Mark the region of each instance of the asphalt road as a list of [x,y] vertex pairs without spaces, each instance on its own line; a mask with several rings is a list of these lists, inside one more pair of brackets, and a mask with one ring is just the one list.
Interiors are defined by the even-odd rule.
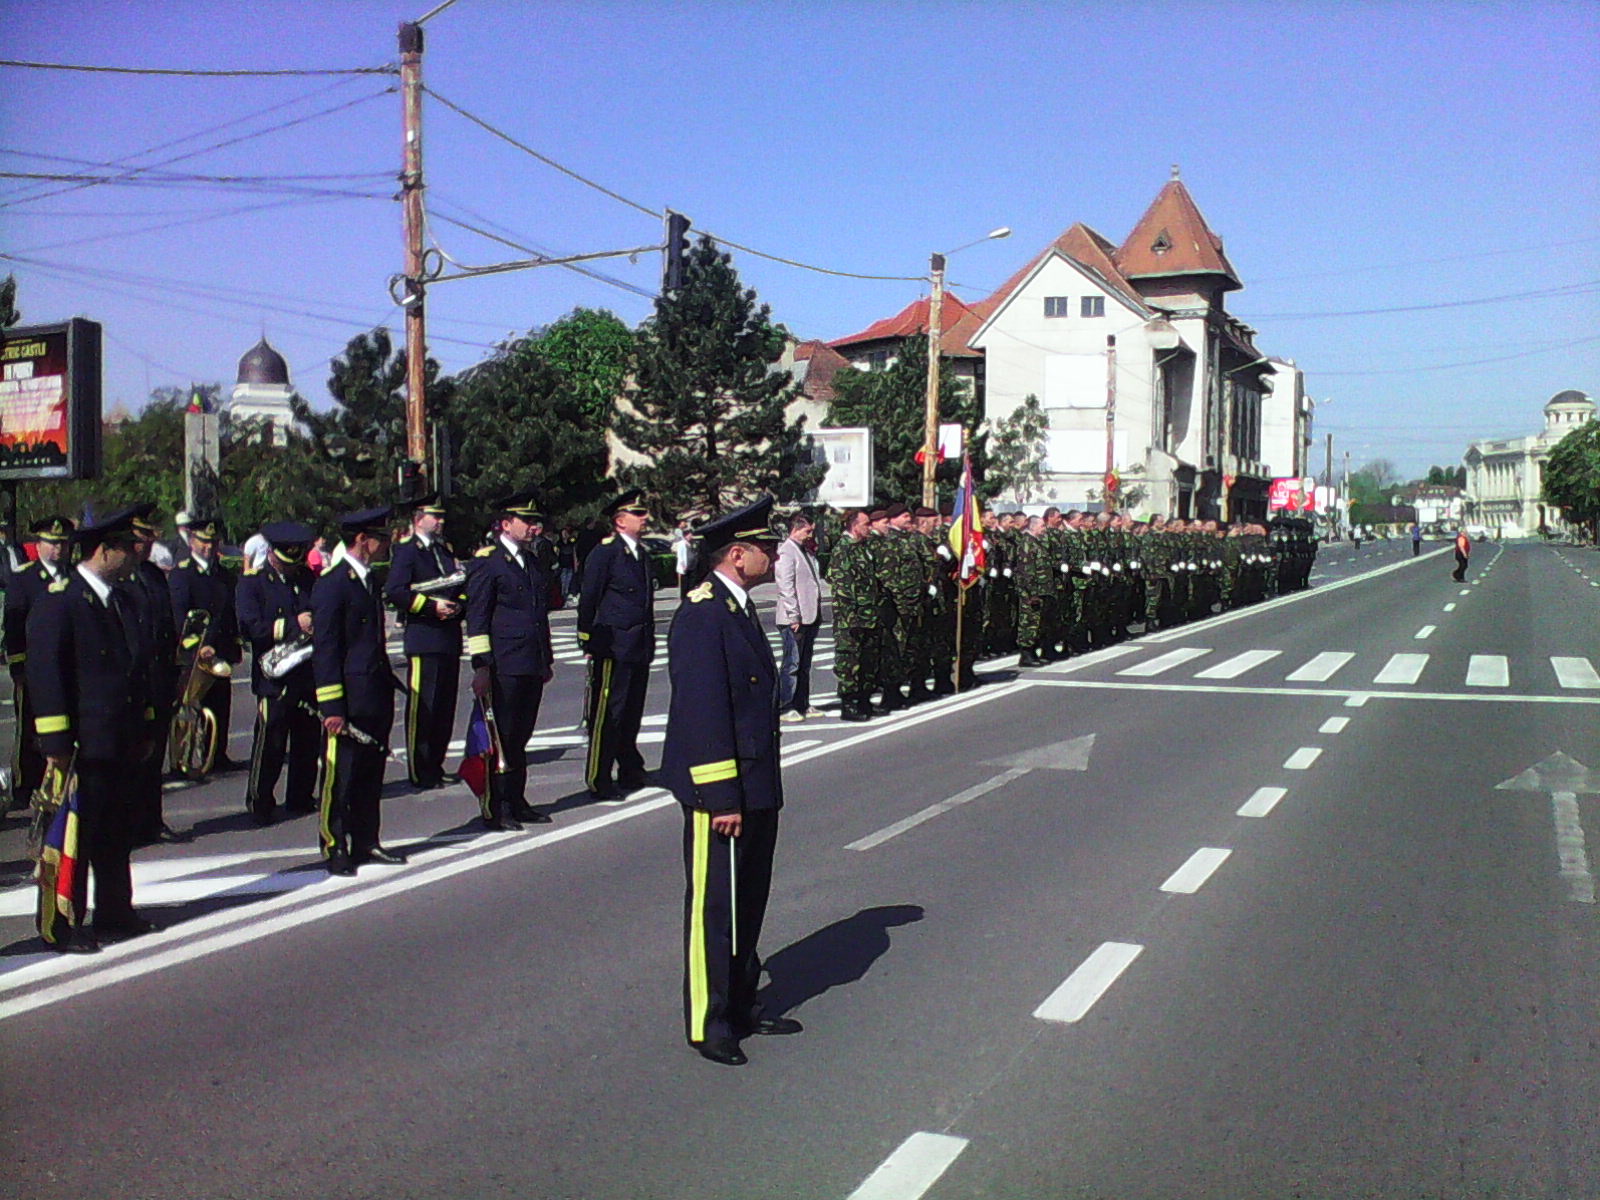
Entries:
[[[806,1023],[800,1037],[751,1040],[741,1070],[707,1064],[683,1046],[680,1019],[681,819],[657,792],[599,806],[581,797],[577,662],[566,662],[541,719],[532,799],[557,804],[556,824],[521,834],[477,834],[463,790],[413,795],[396,783],[385,803],[386,841],[413,849],[412,863],[331,881],[316,866],[308,819],[257,829],[244,820],[238,775],[169,794],[169,818],[196,841],[139,852],[136,898],[169,928],[90,958],[53,958],[31,940],[27,888],[0,889],[0,1134],[6,1141],[0,1196],[283,1197],[1145,1198],[1578,1197],[1600,1195],[1600,943],[1593,900],[1600,820],[1600,554],[1523,544],[1477,546],[1467,584],[1452,583],[1443,547],[1382,543],[1324,550],[1311,591],[1018,676],[1009,659],[983,667],[989,686],[862,727],[825,718],[785,727],[788,796],[766,935],[769,1005]],[[0,856],[19,866],[19,822],[0,831]],[[657,675],[649,712],[665,710],[665,677]]]

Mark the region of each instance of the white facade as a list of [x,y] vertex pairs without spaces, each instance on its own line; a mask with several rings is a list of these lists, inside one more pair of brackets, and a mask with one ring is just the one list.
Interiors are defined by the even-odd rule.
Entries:
[[1270,391],[1264,396],[1261,414],[1261,452],[1263,464],[1273,478],[1302,477],[1315,473],[1310,470],[1310,442],[1313,404],[1304,387],[1304,374],[1293,360],[1270,359],[1271,369],[1265,375],[1265,381],[1270,382]]
[[289,399],[295,394],[290,381],[286,360],[263,339],[240,359],[236,383],[231,394],[228,411],[237,433],[243,422],[256,422],[275,445],[285,445],[288,431],[297,427]]
[[1507,537],[1530,536],[1545,530],[1558,533],[1566,528],[1559,509],[1542,503],[1543,465],[1555,443],[1596,416],[1596,403],[1581,392],[1569,390],[1557,394],[1544,406],[1545,430],[1539,434],[1516,438],[1487,440],[1471,443],[1463,459],[1467,467],[1466,519]]

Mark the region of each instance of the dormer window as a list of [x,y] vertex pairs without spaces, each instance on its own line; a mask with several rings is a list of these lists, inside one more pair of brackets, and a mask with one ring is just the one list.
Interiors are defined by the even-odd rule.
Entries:
[[1152,243],[1151,248],[1156,255],[1163,255],[1172,249],[1172,241],[1167,231],[1163,229]]

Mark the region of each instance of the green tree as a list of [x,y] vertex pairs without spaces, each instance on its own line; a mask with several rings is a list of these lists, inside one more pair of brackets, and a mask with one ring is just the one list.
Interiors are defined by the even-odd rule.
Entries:
[[755,291],[742,288],[730,258],[703,237],[690,251],[682,287],[657,299],[654,315],[640,328],[634,362],[634,389],[615,416],[613,431],[623,446],[648,460],[617,472],[625,482],[641,485],[672,515],[720,512],[767,491],[783,502],[803,496],[820,481],[824,468],[812,463],[802,417],[790,422],[785,408],[800,395],[792,377],[773,368],[784,348],[785,332],[771,321],[769,306],[757,304]]
[[1012,413],[995,424],[989,441],[985,476],[978,490],[986,501],[1004,492],[1023,504],[1029,502],[1043,478],[1043,467],[1047,445],[1048,419],[1036,395],[1030,394]]
[[1600,419],[1590,419],[1585,425],[1566,434],[1552,449],[1544,465],[1542,494],[1546,503],[1559,507],[1566,519],[1587,529],[1591,540],[1600,540]]
[[[925,444],[928,359],[926,335],[904,339],[891,366],[881,371],[840,371],[834,378],[835,397],[829,409],[830,426],[863,426],[872,430],[875,478],[874,495],[880,501],[921,502],[923,467],[917,459]],[[957,423],[970,432],[977,429],[983,419],[971,390],[955,378],[946,362],[941,361],[939,376],[939,414],[941,423]],[[963,466],[957,459],[938,464],[936,479],[941,496],[952,496]],[[982,445],[974,440],[974,473],[981,478],[987,475]]]
[[8,275],[0,284],[0,330],[13,326],[20,320],[21,314],[15,305],[17,289],[16,281],[13,275]]
[[456,459],[452,513],[459,529],[482,530],[490,507],[498,497],[531,487],[539,491],[541,508],[553,522],[584,521],[595,515],[609,488],[605,478],[609,457],[602,420],[593,415],[598,375],[593,354],[574,354],[575,330],[560,322],[542,332],[503,343],[491,358],[457,377],[448,421]]
[[635,335],[621,319],[609,311],[579,308],[542,330],[537,339],[540,356],[558,370],[577,401],[579,414],[598,428],[603,428],[610,422],[617,397],[621,394],[626,381],[635,344]]

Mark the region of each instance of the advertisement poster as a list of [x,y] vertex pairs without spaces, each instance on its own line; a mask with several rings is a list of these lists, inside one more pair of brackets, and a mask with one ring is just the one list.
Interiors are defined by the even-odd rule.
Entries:
[[100,405],[100,326],[78,317],[66,324],[12,329],[0,334],[0,480],[92,477],[98,473]]

